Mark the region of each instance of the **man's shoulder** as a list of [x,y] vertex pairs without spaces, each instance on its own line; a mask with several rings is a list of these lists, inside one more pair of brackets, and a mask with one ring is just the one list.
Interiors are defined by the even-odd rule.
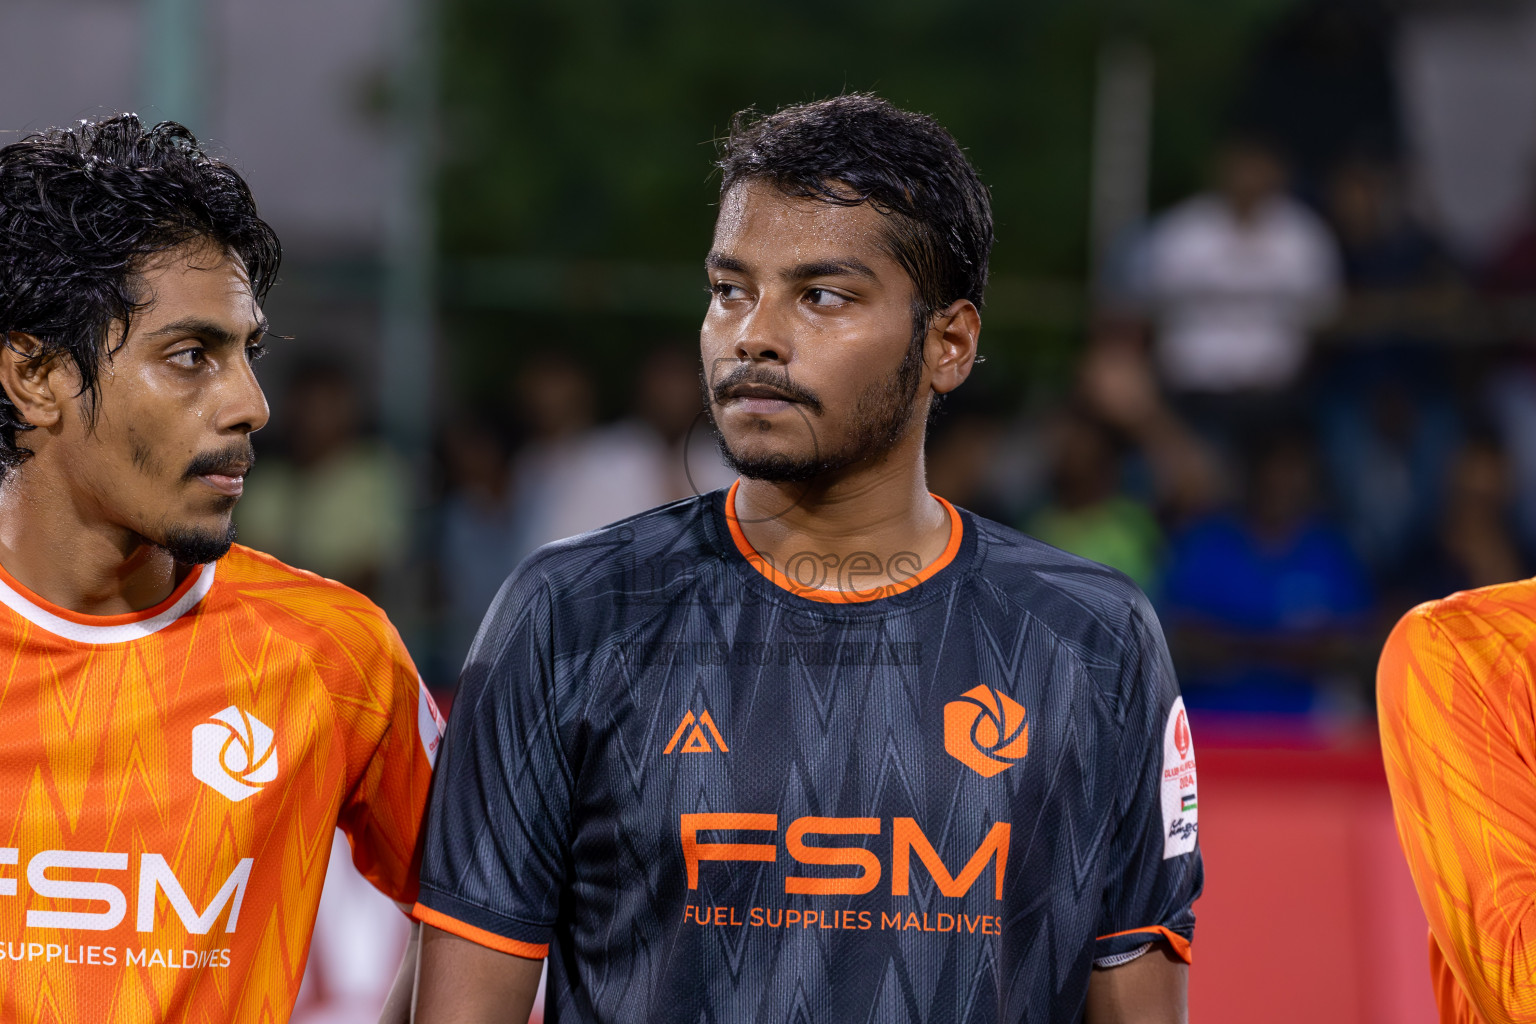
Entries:
[[555,599],[652,587],[689,571],[715,552],[706,522],[714,504],[715,494],[704,494],[664,504],[588,532],[545,544],[527,556],[513,572],[508,584],[517,588],[542,587]]
[[972,515],[978,538],[977,575],[983,586],[1059,635],[1080,634],[1090,630],[1101,643],[1117,647],[1129,641],[1146,622],[1156,621],[1148,601],[1138,585],[1123,573],[1111,567],[1062,550],[1005,525]]
[[1514,642],[1524,647],[1536,633],[1536,579],[1524,579],[1466,590],[1420,604],[1405,614],[1394,631],[1390,644],[1414,648],[1433,643],[1445,643],[1464,653]]
[[562,628],[609,629],[619,609],[664,606],[669,595],[689,584],[718,553],[707,523],[716,498],[713,494],[699,494],[626,517],[603,527],[543,545],[521,560],[504,582],[486,621],[499,623],[497,631],[507,631],[516,620],[548,613]]
[[[1384,646],[1377,673],[1376,700],[1384,741],[1398,746],[1427,737],[1463,734],[1469,742],[1484,743],[1491,728],[1507,737],[1529,731],[1533,693],[1536,689],[1536,666],[1530,653],[1536,630],[1536,580],[1522,580],[1459,592],[1415,607],[1400,619]],[[1509,723],[1505,730],[1494,725],[1501,721]],[[1388,757],[1389,772],[1395,759]]]
[[714,495],[702,495],[660,506],[586,533],[545,544],[524,558],[505,580],[485,616],[469,653],[462,682],[526,644],[554,643],[562,651],[590,651],[632,624],[636,613],[648,618],[680,606],[679,595],[718,556],[707,522]]
[[218,606],[257,617],[282,634],[304,634],[314,631],[351,630],[362,624],[372,633],[393,633],[386,615],[371,599],[346,585],[285,563],[272,555],[236,544],[216,565],[214,596],[221,599]]

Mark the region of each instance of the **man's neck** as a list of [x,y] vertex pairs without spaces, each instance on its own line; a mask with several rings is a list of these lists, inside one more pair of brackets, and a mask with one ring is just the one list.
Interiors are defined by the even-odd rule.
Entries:
[[[743,478],[735,496],[735,513],[747,541],[772,564],[792,574],[797,561],[812,555],[825,576],[824,590],[846,588],[849,574],[838,570],[854,555],[860,559],[857,590],[904,582],[939,558],[950,541],[950,519],[944,507],[927,491],[921,449],[914,454],[894,450],[878,463],[823,480],[783,484]],[[864,565],[869,554],[878,559],[878,566]]]
[[48,468],[31,462],[10,470],[0,487],[0,566],[27,589],[55,605],[85,615],[112,615],[141,611],[165,600],[186,574],[165,551],[148,545],[136,534],[121,527],[88,520],[61,481],[49,480]]

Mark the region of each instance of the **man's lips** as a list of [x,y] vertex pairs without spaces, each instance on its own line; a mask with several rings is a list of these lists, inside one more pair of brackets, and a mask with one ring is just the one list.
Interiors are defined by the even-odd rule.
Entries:
[[227,496],[238,497],[243,493],[243,486],[244,476],[248,467],[223,467],[218,471],[201,474],[196,477],[206,485]]
[[729,406],[751,414],[766,415],[783,411],[793,404],[798,404],[798,400],[773,387],[760,384],[743,384],[728,388],[720,402],[721,406]]
[[758,368],[742,366],[726,374],[710,388],[713,403],[723,411],[742,412],[749,414],[766,415],[783,412],[793,407],[803,407],[813,415],[820,415],[823,407],[814,392],[790,378],[787,372],[774,373]]

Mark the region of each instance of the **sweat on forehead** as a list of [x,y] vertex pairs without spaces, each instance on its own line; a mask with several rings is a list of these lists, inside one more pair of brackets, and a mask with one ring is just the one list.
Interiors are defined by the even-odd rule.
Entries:
[[748,180],[739,183],[723,197],[716,223],[715,240],[718,245],[745,232],[750,222],[759,229],[766,225],[775,233],[785,234],[798,242],[804,254],[815,248],[827,246],[855,247],[866,253],[891,253],[890,219],[868,204],[852,206],[831,205],[809,198],[784,194],[768,183]]

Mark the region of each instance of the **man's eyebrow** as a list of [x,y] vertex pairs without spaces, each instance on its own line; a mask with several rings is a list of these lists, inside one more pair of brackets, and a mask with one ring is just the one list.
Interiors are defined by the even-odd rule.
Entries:
[[178,336],[196,336],[224,345],[236,345],[265,334],[269,328],[269,322],[263,317],[258,319],[249,334],[243,338],[219,322],[201,317],[191,316],[180,319],[148,333],[147,337],[154,338]]
[[721,253],[711,251],[705,260],[706,268],[711,269],[737,273],[749,273],[747,265],[734,257]]
[[[849,256],[801,263],[782,271],[780,276],[789,281],[794,281],[817,277],[852,275],[876,281],[877,276],[871,267],[856,257]],[[738,258],[717,252],[711,252],[706,258],[706,268],[737,273],[750,273],[748,266]]]
[[786,280],[800,280],[817,277],[853,275],[871,280],[877,280],[875,272],[864,262],[854,257],[844,257],[836,259],[816,261],[799,264],[785,271],[782,275]]

